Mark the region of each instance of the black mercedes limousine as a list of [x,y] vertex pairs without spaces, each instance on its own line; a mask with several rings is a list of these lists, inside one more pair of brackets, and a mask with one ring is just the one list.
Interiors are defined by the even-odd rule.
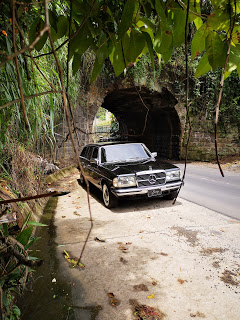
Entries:
[[104,204],[108,209],[117,205],[117,199],[127,197],[129,198],[138,196],[155,197],[163,197],[167,199],[174,199],[177,195],[178,190],[182,182],[180,170],[177,166],[156,159],[157,153],[155,152],[151,153],[143,143],[121,142],[106,142],[86,145],[83,149],[80,156],[81,167],[80,174],[80,182],[83,183],[86,179],[97,187],[102,191]]

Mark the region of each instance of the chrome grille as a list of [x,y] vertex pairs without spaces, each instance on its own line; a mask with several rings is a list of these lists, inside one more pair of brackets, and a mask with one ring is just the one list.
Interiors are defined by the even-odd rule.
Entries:
[[137,183],[139,187],[143,187],[156,186],[165,184],[166,179],[166,175],[164,171],[150,171],[148,172],[138,173],[136,177],[137,179]]

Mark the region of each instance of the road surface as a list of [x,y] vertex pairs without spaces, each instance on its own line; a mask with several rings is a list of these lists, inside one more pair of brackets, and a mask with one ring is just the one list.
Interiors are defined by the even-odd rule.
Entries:
[[[218,169],[216,168],[210,168],[203,165],[193,164],[188,164],[186,174],[184,187],[181,190],[179,196],[184,199],[195,203],[220,213],[233,218],[240,220],[240,172],[224,171],[225,177],[222,177]],[[177,164],[183,172],[184,165],[182,164]]]

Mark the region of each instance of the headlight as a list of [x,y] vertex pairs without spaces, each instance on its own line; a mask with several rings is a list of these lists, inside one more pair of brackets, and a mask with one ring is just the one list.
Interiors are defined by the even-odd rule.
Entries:
[[179,170],[176,170],[172,171],[167,171],[166,174],[166,182],[178,180],[180,180],[181,171]]
[[120,176],[113,179],[113,186],[116,188],[131,187],[136,186],[136,179],[134,175],[129,175],[127,176]]

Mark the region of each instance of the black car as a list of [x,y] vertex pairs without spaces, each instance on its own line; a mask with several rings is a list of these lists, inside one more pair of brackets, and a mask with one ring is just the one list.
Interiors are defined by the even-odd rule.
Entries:
[[138,196],[155,197],[164,197],[168,199],[174,199],[182,182],[181,177],[180,169],[173,165],[156,159],[157,153],[151,153],[143,143],[121,142],[107,142],[103,143],[90,144],[84,147],[81,153],[80,158],[82,169],[80,172],[80,182],[84,184],[84,177],[102,191],[104,204],[108,209],[117,205],[117,199],[126,197],[130,198]]

